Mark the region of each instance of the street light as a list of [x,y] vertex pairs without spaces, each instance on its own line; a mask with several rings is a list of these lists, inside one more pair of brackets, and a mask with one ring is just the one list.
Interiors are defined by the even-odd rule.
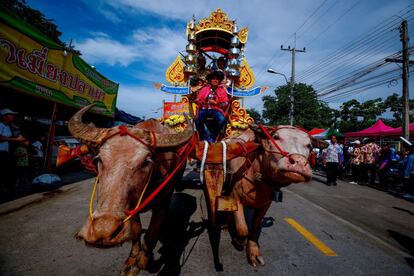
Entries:
[[289,82],[285,74],[277,72],[270,68],[266,70],[268,71],[266,72],[274,74],[281,75],[285,78],[286,83],[290,88],[290,106],[289,115],[290,125],[294,126],[293,125],[293,117],[294,105],[293,88],[292,82]]

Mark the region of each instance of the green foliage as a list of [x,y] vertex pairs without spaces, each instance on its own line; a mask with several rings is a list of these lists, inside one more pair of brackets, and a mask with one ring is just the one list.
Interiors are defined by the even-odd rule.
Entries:
[[[299,83],[294,85],[294,125],[298,125],[303,127],[306,129],[311,129],[315,127],[330,127],[334,120],[334,110],[330,108],[327,104],[317,99],[316,91],[311,86],[301,83]],[[275,91],[275,96],[263,96],[264,107],[263,116],[269,124],[274,125],[289,124],[290,94],[290,87],[286,85],[278,87]]]
[[249,115],[249,116],[253,118],[256,124],[260,124],[264,123],[264,122],[261,115],[257,110],[253,109],[246,109],[246,111]]
[[[338,112],[338,117],[337,124],[341,132],[358,131],[373,125],[384,112],[388,111],[393,113],[393,119],[382,119],[385,124],[395,127],[402,127],[402,98],[395,94],[394,94],[387,97],[384,101],[380,98],[366,101],[362,103],[354,99],[343,103]],[[410,100],[410,110],[414,109],[414,100]],[[414,116],[410,114],[410,122],[414,121]]]
[[[0,8],[6,7],[17,15],[25,21],[31,25],[35,27],[50,38],[60,45],[66,47],[66,44],[58,38],[63,34],[59,30],[53,19],[47,19],[44,14],[37,10],[32,8],[27,5],[25,0],[0,0]],[[80,51],[74,49],[70,46],[71,50],[80,56]]]

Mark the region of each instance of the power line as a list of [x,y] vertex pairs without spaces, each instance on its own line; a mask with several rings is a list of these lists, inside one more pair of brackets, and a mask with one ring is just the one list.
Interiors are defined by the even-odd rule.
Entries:
[[[312,13],[312,14],[307,17],[307,18],[292,35],[287,38],[285,42],[282,43],[282,45],[287,43],[291,38],[295,36],[295,35],[309,20],[309,19],[313,17],[317,12],[327,1],[328,0],[324,0]],[[279,53],[278,58],[281,57],[281,53],[277,51],[276,50],[274,54],[271,58],[267,64],[262,68],[257,76],[257,80],[260,80],[263,75],[263,74],[271,64],[275,58],[278,53]]]
[[[338,62],[339,58],[346,56],[349,53],[365,45],[370,42],[374,41],[383,35],[383,30],[394,26],[400,19],[392,19],[392,17],[382,22],[367,32],[357,37],[355,40],[351,41],[339,49],[335,51],[327,58],[321,59],[321,61],[315,64],[310,66],[301,73],[297,78],[301,80],[305,78],[319,70],[324,68],[326,70],[327,65]],[[408,10],[404,14],[400,14],[403,16],[411,13],[413,10]],[[409,6],[399,12],[400,13],[408,8]]]

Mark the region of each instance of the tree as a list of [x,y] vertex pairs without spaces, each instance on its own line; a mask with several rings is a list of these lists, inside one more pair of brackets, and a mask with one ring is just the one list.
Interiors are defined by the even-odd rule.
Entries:
[[260,124],[264,123],[261,115],[257,110],[253,109],[246,109],[246,111],[249,115],[249,116],[253,118],[256,124]]
[[[47,19],[44,14],[37,10],[32,8],[27,5],[25,0],[0,0],[0,7],[4,6],[13,12],[25,21],[39,30],[60,45],[66,47],[66,43],[62,42],[59,37],[63,34],[59,30],[53,19]],[[70,44],[70,50],[79,55],[80,55],[80,51],[76,50]]]
[[[402,97],[400,97],[395,93],[386,98],[384,102],[385,107],[391,112],[393,113],[393,120],[389,120],[389,124],[392,126],[397,127],[401,127],[402,125],[402,120],[403,102]],[[410,99],[409,104],[409,110],[414,110],[414,100]],[[414,114],[410,114],[410,122],[413,122],[414,118]]]
[[[311,86],[301,83],[297,83],[294,87],[294,124],[299,125],[307,129],[311,129],[315,127],[330,127],[333,122],[334,115],[333,110],[325,103],[318,100],[316,92]],[[290,87],[287,85],[278,87],[275,91],[275,96],[263,96],[264,107],[263,116],[271,125],[289,124],[290,94]]]

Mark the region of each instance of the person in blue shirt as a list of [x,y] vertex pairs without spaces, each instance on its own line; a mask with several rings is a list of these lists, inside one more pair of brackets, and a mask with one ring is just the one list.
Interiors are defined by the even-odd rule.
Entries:
[[404,159],[403,163],[404,177],[403,182],[405,195],[404,193],[403,197],[409,199],[414,199],[414,146],[411,145],[409,148],[409,152],[407,156]]

